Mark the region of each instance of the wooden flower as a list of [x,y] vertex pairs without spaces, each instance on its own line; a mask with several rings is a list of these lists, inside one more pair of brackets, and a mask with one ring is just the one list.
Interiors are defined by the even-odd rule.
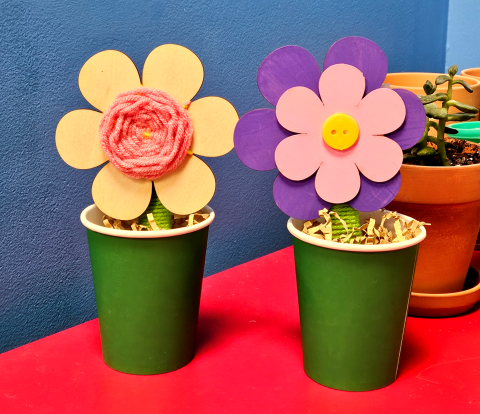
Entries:
[[75,110],[65,115],[59,122],[56,132],[56,143],[59,154],[66,163],[77,169],[90,169],[109,161],[98,173],[92,185],[92,194],[94,202],[103,213],[121,220],[133,219],[141,215],[149,204],[152,193],[152,183],[159,199],[166,208],[175,214],[190,214],[203,208],[212,198],[215,190],[215,178],[211,170],[197,155],[211,157],[223,156],[233,148],[233,132],[238,116],[233,106],[226,100],[218,97],[206,97],[190,102],[202,86],[204,74],[202,63],[196,55],[187,48],[172,44],[165,44],[154,49],[146,59],[143,70],[142,82],[135,64],[124,54],[114,50],[103,51],[90,58],[81,69],[79,77],[80,90],[87,101],[101,112],[85,109]]

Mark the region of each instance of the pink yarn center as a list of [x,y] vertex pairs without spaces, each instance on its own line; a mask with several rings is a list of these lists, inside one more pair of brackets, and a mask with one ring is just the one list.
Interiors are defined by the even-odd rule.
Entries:
[[153,180],[177,168],[182,162],[192,141],[193,128],[190,114],[178,102],[164,91],[141,87],[137,89],[120,93],[104,114],[99,126],[100,140],[102,146],[110,161],[116,168],[129,177],[136,179],[143,178]]

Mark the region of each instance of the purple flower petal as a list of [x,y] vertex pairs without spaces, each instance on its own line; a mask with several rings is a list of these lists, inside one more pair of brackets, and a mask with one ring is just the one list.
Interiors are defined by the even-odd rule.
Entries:
[[234,143],[237,154],[241,161],[249,168],[262,171],[270,170],[276,168],[275,159],[275,152],[276,148],[281,141],[292,134],[291,132],[286,130],[278,123],[274,109],[258,109],[246,113],[238,122],[235,128],[234,135]]
[[298,46],[285,46],[274,51],[266,57],[260,66],[257,76],[257,83],[260,91],[267,101],[274,105],[276,105],[281,95],[287,90],[296,86],[303,86],[313,90],[318,96],[318,83],[320,78],[321,72],[320,68],[314,57],[306,50]]
[[349,64],[359,69],[365,77],[366,83],[365,95],[375,89],[379,88],[383,83],[388,71],[388,62],[384,52],[376,43],[368,39],[361,37],[352,36],[343,38],[334,43],[330,48],[325,58],[324,62],[323,71],[329,67],[336,64]]
[[426,117],[423,105],[419,98],[413,93],[413,92],[403,89],[392,89],[403,99],[406,109],[406,116],[404,122],[400,128],[391,133],[387,134],[387,136],[397,142],[402,149],[403,150],[411,148],[420,141],[424,132],[426,125]]
[[360,173],[361,181],[360,191],[357,196],[349,202],[350,206],[360,211],[369,212],[377,210],[384,207],[394,199],[400,189],[401,181],[401,175],[399,171],[393,178],[388,181],[379,183],[371,181],[361,174]]
[[302,220],[309,220],[318,218],[319,214],[319,210],[330,207],[330,203],[328,203],[319,197],[315,189],[315,174],[305,180],[299,181],[291,181],[279,173],[273,185],[273,196],[278,207],[286,214],[294,218]]

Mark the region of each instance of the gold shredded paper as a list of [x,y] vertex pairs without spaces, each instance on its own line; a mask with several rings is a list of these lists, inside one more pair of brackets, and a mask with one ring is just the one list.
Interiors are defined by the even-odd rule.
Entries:
[[[105,227],[112,229],[140,231],[166,231],[160,228],[159,228],[150,212],[147,217],[151,227],[144,226],[138,223],[136,219],[132,220],[118,220],[106,215],[103,216],[103,223]],[[209,217],[208,213],[197,212],[189,215],[173,215],[172,229],[173,229],[191,226],[201,223]]]
[[[333,212],[329,213],[327,209],[319,210],[319,218],[312,221],[305,221],[302,232],[316,238],[342,243],[359,244],[366,244],[371,245],[395,243],[411,239],[417,236],[421,233],[420,227],[430,224],[413,220],[407,222],[395,212],[389,212],[384,214],[377,229],[376,222],[373,218],[366,219],[364,224],[358,228],[354,227],[350,233],[348,233],[348,228],[345,222],[339,217],[337,212]],[[331,215],[333,215],[341,222],[347,233],[335,239],[332,239],[332,230]],[[394,233],[385,227],[385,221],[395,219],[394,226]],[[353,234],[358,230],[362,232],[362,236],[353,237]]]
[[155,221],[154,217],[152,213],[148,213],[147,216],[148,221],[152,230],[155,231],[159,231],[160,229]]

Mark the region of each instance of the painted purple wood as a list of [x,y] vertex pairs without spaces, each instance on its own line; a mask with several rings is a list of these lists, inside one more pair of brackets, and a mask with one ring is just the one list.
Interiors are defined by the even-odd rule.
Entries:
[[303,86],[313,90],[318,96],[318,83],[320,78],[321,72],[320,68],[314,57],[305,49],[298,46],[285,46],[274,51],[264,59],[258,71],[257,78],[257,83],[260,91],[267,101],[274,105],[276,105],[281,95],[287,90],[296,86]]
[[423,105],[419,98],[412,92],[404,89],[392,89],[403,99],[406,109],[406,116],[404,122],[400,128],[389,134],[387,136],[397,142],[402,149],[403,150],[410,148],[420,141],[424,132],[426,124],[426,117]]
[[286,214],[291,217],[302,220],[309,220],[318,218],[319,214],[319,210],[326,208],[330,208],[330,204],[321,199],[316,192],[315,187],[315,174],[307,179],[300,181],[291,181],[279,173],[274,183],[273,192],[274,199],[278,207]]
[[376,43],[368,39],[361,37],[352,36],[343,38],[334,43],[330,48],[325,58],[324,63],[323,70],[335,64],[349,64],[359,69],[364,74],[366,81],[366,86],[365,95],[373,90],[379,88],[383,83],[388,71],[388,62],[384,52]]
[[360,173],[361,181],[360,191],[357,196],[349,202],[350,206],[360,211],[369,212],[377,210],[386,206],[392,201],[399,191],[401,183],[401,176],[399,171],[392,179],[385,182],[379,183],[371,181],[361,174]]
[[293,134],[285,129],[278,123],[274,109],[258,109],[246,113],[237,123],[234,133],[234,141],[235,149],[240,160],[248,167],[255,170],[264,171],[276,168],[275,159],[275,149],[282,140]]

